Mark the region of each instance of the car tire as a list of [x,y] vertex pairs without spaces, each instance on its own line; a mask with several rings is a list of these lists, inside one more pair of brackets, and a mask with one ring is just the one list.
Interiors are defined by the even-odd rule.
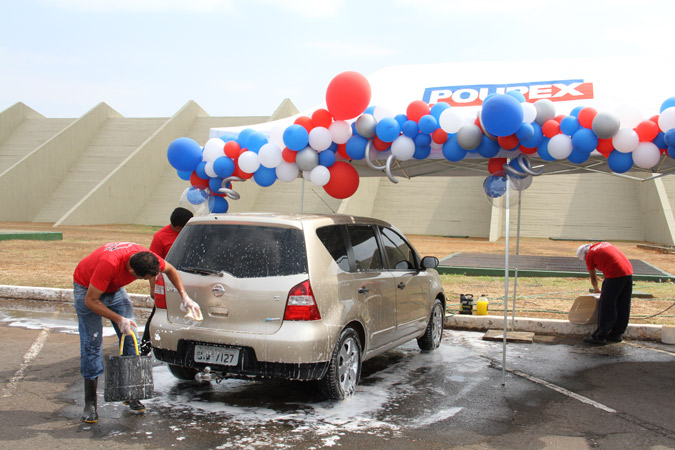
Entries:
[[330,400],[342,400],[352,395],[356,390],[360,375],[361,369],[362,348],[358,335],[354,329],[350,328],[346,328],[341,334],[332,354],[327,372],[323,378],[319,381],[319,386],[323,394]]
[[430,351],[438,348],[441,342],[444,322],[444,314],[442,302],[438,299],[436,299],[433,306],[428,324],[424,335],[417,340],[419,348],[424,351]]
[[195,376],[198,372],[198,370],[192,368],[186,367],[170,364],[168,364],[169,369],[173,376],[181,380],[195,381]]

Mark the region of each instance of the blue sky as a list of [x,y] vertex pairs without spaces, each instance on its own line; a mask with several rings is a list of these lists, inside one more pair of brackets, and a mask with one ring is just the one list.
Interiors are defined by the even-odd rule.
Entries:
[[[392,0],[388,1],[318,0],[15,0],[3,2],[0,11],[0,112],[20,100],[47,117],[79,117],[100,102],[105,102],[126,117],[168,117],[190,100],[196,100],[211,116],[270,115],[284,98],[290,98],[301,111],[315,107],[324,101],[326,86],[336,74],[349,69],[368,75],[387,66],[441,62],[514,61],[550,58],[616,57],[618,71],[630,70],[644,74],[658,69],[663,58],[673,59],[672,19],[675,15],[675,3],[671,0],[553,0]],[[647,56],[653,58],[653,65],[638,68],[621,66],[625,56]]]

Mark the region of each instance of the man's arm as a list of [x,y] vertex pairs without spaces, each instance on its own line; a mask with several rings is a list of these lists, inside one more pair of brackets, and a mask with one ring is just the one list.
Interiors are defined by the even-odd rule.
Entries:
[[178,271],[169,263],[165,261],[165,266],[162,272],[167,275],[167,277],[178,291],[182,299],[182,304],[191,315],[198,320],[202,320],[202,314],[199,305],[190,298],[186,292]]
[[92,285],[89,285],[85,298],[85,306],[86,306],[95,313],[101,316],[109,319],[118,325],[118,327],[123,334],[131,334],[131,326],[138,328],[136,324],[132,319],[125,318],[111,310],[99,300],[103,292]]
[[593,270],[589,270],[590,279],[595,292],[597,293],[601,292],[598,286],[597,274],[595,269],[591,269]]

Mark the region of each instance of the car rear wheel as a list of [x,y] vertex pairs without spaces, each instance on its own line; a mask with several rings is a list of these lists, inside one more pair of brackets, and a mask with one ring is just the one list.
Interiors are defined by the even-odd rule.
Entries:
[[169,364],[168,366],[170,371],[174,377],[182,380],[186,380],[195,381],[195,376],[198,372],[198,370],[191,368],[185,367]]
[[341,334],[337,344],[333,352],[326,375],[320,381],[320,386],[321,390],[326,397],[331,400],[342,400],[352,395],[355,391],[360,376],[361,366],[361,345],[357,333],[351,328],[346,328]]
[[442,302],[438,299],[436,299],[432,310],[425,334],[417,340],[419,348],[424,351],[430,351],[439,347],[442,337],[444,317],[444,314]]

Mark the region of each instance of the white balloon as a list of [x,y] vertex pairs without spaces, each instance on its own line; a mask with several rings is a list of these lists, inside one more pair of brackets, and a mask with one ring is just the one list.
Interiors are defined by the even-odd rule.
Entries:
[[573,149],[571,137],[563,134],[558,134],[551,138],[548,144],[548,150],[550,155],[556,159],[560,160],[567,158],[571,154]]
[[451,107],[443,110],[439,118],[439,124],[442,129],[446,132],[452,134],[456,134],[463,124],[464,122],[462,115],[453,108]]
[[332,139],[330,131],[324,127],[314,127],[309,133],[309,145],[314,149],[319,152],[328,149],[332,143]]
[[641,110],[636,106],[625,103],[621,103],[615,107],[615,114],[619,119],[621,128],[628,128],[632,129],[636,127],[639,123],[643,121],[644,116]]
[[238,161],[239,168],[246,173],[253,173],[259,168],[260,164],[258,154],[252,151],[246,151],[239,156]]
[[206,143],[204,147],[203,157],[203,161],[215,161],[217,158],[225,155],[224,150],[225,142],[219,138],[210,138]]
[[311,171],[307,170],[303,170],[302,173],[303,178],[307,181],[311,181],[310,174],[311,176]]
[[537,110],[533,103],[525,102],[521,102],[521,106],[523,110],[523,123],[531,123],[535,121],[537,113]]
[[373,115],[375,119],[379,122],[381,120],[385,118],[393,118],[396,116],[395,115],[391,110],[386,107],[382,106],[376,106],[373,111]]
[[391,152],[398,160],[403,161],[409,160],[413,157],[415,150],[415,146],[414,141],[410,138],[406,136],[401,135],[395,139],[391,145]]
[[621,128],[612,139],[613,147],[618,151],[624,153],[629,153],[636,149],[639,143],[639,137],[637,133],[631,128]]
[[275,168],[281,163],[282,159],[282,151],[280,147],[273,143],[268,143],[263,145],[260,149],[258,153],[258,159],[262,165],[268,168]]
[[651,142],[641,142],[633,152],[632,155],[634,164],[641,168],[650,169],[660,162],[661,154],[659,148]]
[[323,186],[329,182],[330,178],[330,172],[327,167],[319,165],[314,168],[310,173],[310,179],[312,183],[318,186]]
[[660,115],[658,120],[658,124],[661,130],[665,133],[671,129],[675,128],[675,107],[669,107],[664,110]]
[[278,179],[284,182],[288,183],[294,181],[298,176],[299,171],[296,164],[287,162],[282,160],[280,164],[276,167],[275,171]]
[[352,135],[352,130],[350,124],[345,121],[335,121],[330,125],[329,129],[332,139],[332,141],[338,144],[343,144],[347,142]]
[[275,124],[270,131],[270,136],[269,141],[275,144],[280,148],[286,147],[283,141],[283,134],[287,126],[280,124]]
[[218,176],[214,170],[214,162],[212,161],[207,161],[204,168],[205,172],[209,177],[213,178]]

